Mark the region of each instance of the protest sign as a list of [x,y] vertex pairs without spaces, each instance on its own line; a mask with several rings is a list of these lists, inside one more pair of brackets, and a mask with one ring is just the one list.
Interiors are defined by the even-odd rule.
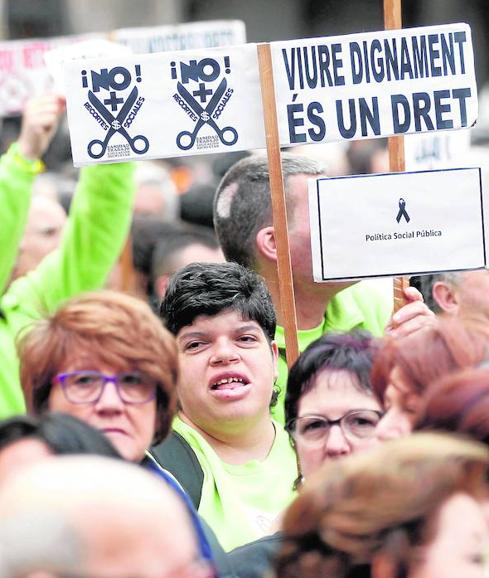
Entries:
[[456,132],[450,131],[444,131],[429,133],[406,135],[404,143],[405,147],[405,165],[408,170],[424,170],[457,167],[461,165],[461,159],[467,159],[470,147],[470,129],[464,129]]
[[264,135],[257,62],[256,45],[250,45],[194,51],[137,55],[112,59],[67,62],[64,68],[68,94],[67,108],[74,164],[78,166],[95,162],[111,162],[132,159],[146,159],[198,154],[237,151],[263,147]]
[[470,27],[465,24],[450,25],[386,31],[343,36],[271,43],[279,124],[280,142],[284,145],[384,137],[392,135],[463,128],[473,125],[477,117],[477,94]]
[[0,117],[5,116],[21,114],[26,100],[33,96],[41,94],[53,88],[53,80],[47,69],[43,58],[45,53],[59,47],[65,47],[73,43],[91,38],[100,37],[100,35],[92,35],[57,37],[41,39],[0,42]]
[[25,40],[0,42],[0,116],[5,116],[21,114],[25,102],[29,97],[43,93],[57,87],[44,61],[44,55],[55,49],[64,47],[83,41],[109,38],[129,47],[133,53],[146,53],[173,50],[207,48],[246,43],[245,23],[237,20],[218,20],[168,26],[147,27],[120,29],[113,32],[108,32]]
[[246,34],[244,22],[237,20],[218,20],[216,21],[206,21],[163,26],[119,29],[111,33],[111,40],[127,45],[135,54],[173,51],[202,49],[242,44],[246,43]]
[[[309,202],[314,279],[318,281],[401,275],[483,268],[486,264],[484,241],[483,210],[480,168],[455,169],[320,179],[310,181]],[[433,199],[433,191],[441,192]]]
[[59,47],[44,53],[44,60],[47,68],[54,82],[54,88],[62,94],[66,94],[66,85],[63,75],[63,71],[65,63],[70,60],[83,60],[96,58],[117,57],[132,54],[131,50],[127,46],[101,38],[97,38],[74,43],[68,46]]

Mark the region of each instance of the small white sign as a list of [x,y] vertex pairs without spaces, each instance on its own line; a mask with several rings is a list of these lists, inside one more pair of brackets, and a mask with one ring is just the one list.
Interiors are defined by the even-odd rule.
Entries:
[[449,168],[460,166],[461,160],[467,158],[470,148],[470,135],[471,129],[463,129],[458,131],[445,131],[417,134],[406,135],[404,139],[405,161],[406,170],[410,171]]
[[126,45],[135,53],[171,52],[181,50],[192,50],[244,44],[246,40],[246,32],[244,22],[237,20],[215,20],[163,26],[129,28],[119,29],[111,33],[111,39]]
[[111,162],[237,151],[264,147],[264,133],[256,45],[249,44],[240,46],[210,49],[203,51],[184,51],[67,62],[64,69],[68,95],[67,108],[74,165],[78,166],[99,162]]
[[346,177],[312,180],[309,184],[309,203],[314,279],[319,282],[332,280],[420,274],[434,272],[477,269],[486,267],[483,221],[483,212],[480,168],[461,168],[456,169]]
[[0,117],[21,114],[26,102],[29,98],[54,90],[54,81],[46,67],[44,57],[46,53],[57,48],[65,49],[74,43],[90,39],[101,38],[103,34],[89,34],[82,35],[0,42]]
[[448,25],[357,34],[344,36],[271,43],[278,119],[281,145],[287,145],[382,137],[394,135],[455,129],[472,126],[477,118],[478,108],[474,61],[470,27],[465,24]]

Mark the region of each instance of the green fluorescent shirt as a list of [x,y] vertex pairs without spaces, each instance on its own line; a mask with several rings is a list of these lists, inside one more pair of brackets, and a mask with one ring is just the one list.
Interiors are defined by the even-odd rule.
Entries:
[[[25,412],[25,404],[19,380],[19,363],[15,346],[16,335],[34,321],[54,311],[61,302],[81,292],[102,288],[113,265],[120,253],[129,229],[135,188],[133,177],[134,165],[126,163],[96,165],[82,169],[68,220],[59,249],[47,256],[35,270],[11,284],[0,299],[0,419]],[[2,209],[2,222],[0,228],[0,286],[4,291],[10,276],[27,217],[33,177],[14,162],[9,152],[0,159],[0,205]]]
[[[323,322],[318,326],[311,329],[298,331],[298,344],[300,352],[304,351],[308,345],[326,333],[335,332],[347,332],[353,329],[361,329],[366,330],[378,337],[382,336],[385,327],[392,313],[393,301],[392,280],[376,280],[357,283],[341,291],[333,297],[328,305]],[[285,337],[283,327],[277,326],[275,339],[280,352],[278,370],[279,368],[279,376],[276,384],[280,390],[278,402],[272,409],[273,418],[283,425],[285,420],[284,407],[288,370],[285,355]]]
[[224,550],[228,551],[243,544],[250,542],[275,531],[274,522],[294,498],[293,484],[297,476],[297,467],[295,454],[291,446],[288,435],[282,427],[276,423],[276,438],[269,454],[264,461],[253,460],[243,465],[232,465],[224,463],[206,440],[195,430],[177,417],[173,423],[173,427],[186,441],[195,453],[204,473],[204,477],[201,499],[198,512],[214,531]]

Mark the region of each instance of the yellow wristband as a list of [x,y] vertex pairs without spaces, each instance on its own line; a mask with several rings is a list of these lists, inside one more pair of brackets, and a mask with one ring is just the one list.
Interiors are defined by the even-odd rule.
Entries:
[[42,160],[39,159],[33,160],[27,158],[21,153],[20,148],[18,142],[14,142],[10,147],[8,153],[11,157],[13,161],[19,168],[32,175],[36,175],[41,173],[45,171],[46,167]]

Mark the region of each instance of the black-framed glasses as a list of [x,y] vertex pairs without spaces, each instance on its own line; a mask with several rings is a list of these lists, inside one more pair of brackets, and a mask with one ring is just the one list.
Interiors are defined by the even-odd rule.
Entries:
[[353,410],[348,412],[340,418],[336,420],[330,420],[323,416],[315,415],[309,415],[296,418],[288,423],[286,428],[295,440],[310,444],[322,443],[327,437],[333,425],[339,425],[346,438],[354,440],[367,439],[374,437],[376,427],[384,413],[374,410]]
[[60,384],[65,397],[70,402],[76,404],[94,404],[98,402],[103,394],[107,383],[113,383],[120,398],[125,404],[144,404],[156,398],[156,383],[151,379],[136,372],[125,372],[113,375],[109,375],[98,371],[86,370],[61,373],[55,376],[54,381]]

